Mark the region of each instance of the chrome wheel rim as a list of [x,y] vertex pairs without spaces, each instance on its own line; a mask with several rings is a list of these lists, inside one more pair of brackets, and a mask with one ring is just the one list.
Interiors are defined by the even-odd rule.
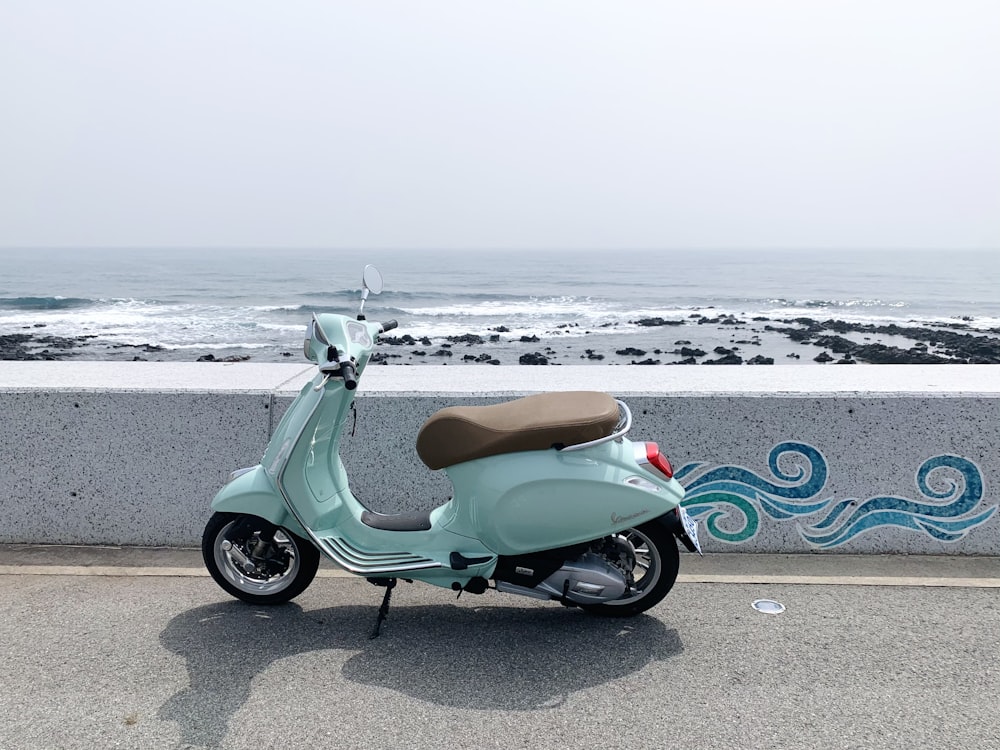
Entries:
[[227,533],[237,522],[233,521],[222,528],[217,535],[213,546],[216,565],[226,580],[243,592],[255,595],[265,595],[278,593],[293,583],[300,566],[298,551],[294,541],[287,534],[280,530],[275,533],[274,543],[288,552],[290,557],[288,564],[282,572],[269,577],[248,573],[242,569],[230,551],[223,548]]
[[635,528],[625,530],[613,536],[629,545],[635,558],[635,564],[632,571],[634,582],[621,598],[605,602],[605,606],[619,606],[631,604],[641,599],[649,593],[660,579],[662,568],[662,563],[659,551],[650,538]]

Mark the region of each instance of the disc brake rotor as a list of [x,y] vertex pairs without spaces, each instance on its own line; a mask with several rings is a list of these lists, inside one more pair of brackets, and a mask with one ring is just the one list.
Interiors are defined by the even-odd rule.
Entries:
[[264,582],[287,573],[291,560],[291,555],[277,537],[274,542],[267,544],[264,554],[259,556],[254,553],[259,542],[259,533],[254,533],[249,538],[232,540],[229,543],[238,548],[244,559],[255,565],[253,570],[248,570],[239,564],[230,551],[229,557],[234,567],[239,568],[242,575]]

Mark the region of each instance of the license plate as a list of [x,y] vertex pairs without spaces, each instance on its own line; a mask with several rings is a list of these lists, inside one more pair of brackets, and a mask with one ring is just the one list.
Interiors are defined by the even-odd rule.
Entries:
[[692,543],[698,553],[702,555],[700,543],[698,537],[698,522],[689,515],[683,507],[678,506],[678,510],[684,531],[687,536]]

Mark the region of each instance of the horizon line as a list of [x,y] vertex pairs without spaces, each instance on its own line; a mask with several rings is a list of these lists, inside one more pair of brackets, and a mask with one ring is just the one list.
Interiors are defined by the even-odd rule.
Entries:
[[468,251],[475,252],[699,252],[724,251],[728,252],[771,251],[809,252],[817,251],[864,252],[872,251],[887,252],[939,251],[990,252],[1000,250],[1000,246],[909,246],[887,245],[854,246],[832,245],[758,245],[736,246],[721,245],[631,246],[500,246],[485,245],[475,246],[343,246],[303,244],[288,245],[190,244],[181,245],[165,244],[117,244],[46,244],[0,245],[0,252],[11,250],[140,250],[240,250],[263,251],[286,250],[311,250],[333,252],[383,252],[387,251],[442,252]]

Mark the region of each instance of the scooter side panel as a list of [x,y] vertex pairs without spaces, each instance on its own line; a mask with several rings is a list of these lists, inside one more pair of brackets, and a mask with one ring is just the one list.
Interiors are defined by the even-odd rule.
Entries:
[[261,462],[271,476],[276,476],[287,460],[296,440],[301,433],[322,397],[322,393],[313,390],[314,381],[303,386],[298,396],[285,413],[271,437],[270,441]]
[[273,483],[269,478],[263,466],[259,465],[252,470],[227,483],[217,494],[210,505],[214,511],[247,514],[261,517],[302,537],[307,537],[306,532],[288,511]]
[[348,411],[349,401],[328,398],[321,403],[314,403],[303,424],[293,424],[289,439],[295,441],[283,468],[278,471],[277,479],[302,522],[314,530],[339,521],[345,511],[339,496],[348,486],[348,478],[339,455],[339,439]]
[[[446,470],[453,482],[458,512],[451,528],[457,532],[479,537],[489,548],[502,555],[523,554],[587,541],[649,521],[675,508],[683,498],[683,489],[675,480],[652,474],[636,464],[631,442],[626,440],[619,443],[609,443],[575,452],[533,451],[492,456],[450,467]],[[642,479],[638,486],[627,481]]]

